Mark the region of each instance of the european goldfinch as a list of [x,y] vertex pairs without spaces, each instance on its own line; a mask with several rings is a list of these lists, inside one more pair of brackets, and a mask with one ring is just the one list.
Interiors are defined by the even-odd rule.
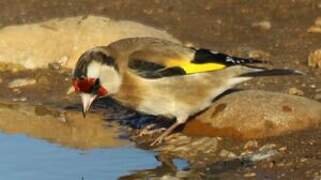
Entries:
[[189,117],[203,110],[211,105],[213,99],[225,91],[240,83],[248,80],[255,76],[266,75],[276,75],[299,74],[299,72],[288,69],[275,69],[269,70],[265,68],[249,66],[250,64],[263,63],[262,61],[258,60],[235,57],[206,49],[201,49],[186,47],[184,45],[160,39],[145,37],[147,38],[133,38],[123,39],[112,43],[107,46],[96,47],[86,51],[79,59],[73,71],[73,87],[75,91],[79,93],[81,97],[84,117],[94,100],[99,97],[110,96],[126,106],[147,114],[164,116],[168,118],[175,118],[176,122],[154,141],[152,145],[160,143],[169,134],[180,125],[186,122]]

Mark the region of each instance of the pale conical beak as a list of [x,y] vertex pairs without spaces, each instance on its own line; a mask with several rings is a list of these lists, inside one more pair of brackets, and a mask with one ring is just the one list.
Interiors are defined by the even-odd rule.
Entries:
[[75,93],[75,89],[72,85],[71,87],[69,87],[68,91],[66,93],[67,95],[71,95],[71,94]]
[[97,95],[86,93],[81,93],[80,96],[81,96],[82,104],[82,110],[83,116],[85,119],[86,115],[86,114],[90,108],[91,105],[95,99],[96,99]]

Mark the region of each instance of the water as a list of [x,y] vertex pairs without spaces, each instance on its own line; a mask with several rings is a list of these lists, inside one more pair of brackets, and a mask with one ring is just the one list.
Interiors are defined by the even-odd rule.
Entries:
[[[85,120],[79,112],[63,111],[49,107],[4,102],[0,102],[0,180],[70,180],[96,180],[117,179],[121,177],[127,179],[144,178],[170,172],[173,173],[172,169],[163,170],[162,162],[157,161],[155,152],[142,150],[137,148],[128,140],[119,138],[124,132],[117,123],[110,123],[106,124],[98,114],[89,114]],[[174,172],[187,166],[186,161],[178,160],[174,160]]]
[[128,174],[134,171],[157,167],[160,163],[154,158],[154,154],[153,152],[141,150],[127,145],[123,147],[86,150],[86,151],[63,147],[58,145],[48,143],[43,140],[34,139],[23,135],[9,135],[0,133],[0,152],[1,156],[0,171],[0,175],[1,179],[10,180],[38,180],[66,180],[64,179],[73,180],[97,180],[116,179],[121,176]]

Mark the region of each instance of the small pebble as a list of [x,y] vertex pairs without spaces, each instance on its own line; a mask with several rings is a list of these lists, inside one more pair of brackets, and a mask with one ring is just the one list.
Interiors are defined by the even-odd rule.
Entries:
[[315,84],[311,84],[310,87],[314,89],[316,88],[316,85]]
[[321,33],[321,27],[317,26],[311,26],[308,30],[308,32],[317,33]]
[[216,22],[216,23],[220,25],[220,23],[221,25],[223,21],[221,19],[217,19]]
[[28,99],[26,97],[22,97],[20,98],[13,98],[13,101],[16,102],[24,102]]
[[188,47],[194,47],[194,44],[191,42],[185,42],[184,45]]
[[303,96],[304,94],[305,93],[301,90],[294,87],[293,87],[288,90],[288,94],[293,95]]
[[258,142],[254,140],[250,140],[252,141],[248,141],[244,146],[243,149],[253,149],[258,147]]
[[309,32],[316,33],[321,33],[321,17],[318,17],[315,21],[314,25],[313,25],[310,27],[309,27],[307,31]]
[[268,165],[269,168],[273,168],[275,163],[276,162],[270,162]]
[[315,68],[321,68],[321,49],[319,49],[309,54],[308,59],[308,66]]
[[305,158],[301,158],[300,161],[301,163],[302,161],[302,163],[307,161],[309,159]]
[[245,151],[240,154],[241,156],[245,156],[253,154],[253,151],[249,150]]
[[267,144],[263,146],[259,149],[259,151],[270,150],[275,148],[276,146],[276,144]]
[[16,88],[15,87],[12,91],[17,94],[21,94],[22,91],[20,89]]
[[278,151],[282,151],[283,152],[287,150],[287,147],[285,146],[278,149],[280,150]]
[[212,9],[212,7],[208,5],[207,6],[206,5],[204,9],[208,11]]
[[256,175],[256,173],[254,172],[248,172],[250,173],[246,173],[242,176],[247,177],[255,177]]
[[229,158],[231,158],[232,159],[237,157],[236,154],[230,151],[223,149],[222,149],[219,154],[220,157]]
[[20,78],[22,79],[16,79],[10,82],[8,86],[8,87],[14,89],[12,88],[17,88],[30,85],[36,84],[36,80],[34,79],[24,78]]
[[315,21],[315,25],[320,26],[321,26],[321,17],[318,17]]
[[259,21],[261,22],[256,22],[252,23],[252,27],[259,28],[263,30],[270,30],[272,26],[270,21]]

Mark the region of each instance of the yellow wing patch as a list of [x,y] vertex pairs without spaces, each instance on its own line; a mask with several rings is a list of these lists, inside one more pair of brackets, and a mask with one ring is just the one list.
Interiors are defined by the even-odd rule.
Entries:
[[182,68],[188,74],[205,72],[217,70],[223,69],[227,66],[223,65],[225,64],[213,63],[195,64],[190,62],[189,60],[173,59],[171,59],[166,61],[166,66],[169,67],[173,67],[177,66]]

